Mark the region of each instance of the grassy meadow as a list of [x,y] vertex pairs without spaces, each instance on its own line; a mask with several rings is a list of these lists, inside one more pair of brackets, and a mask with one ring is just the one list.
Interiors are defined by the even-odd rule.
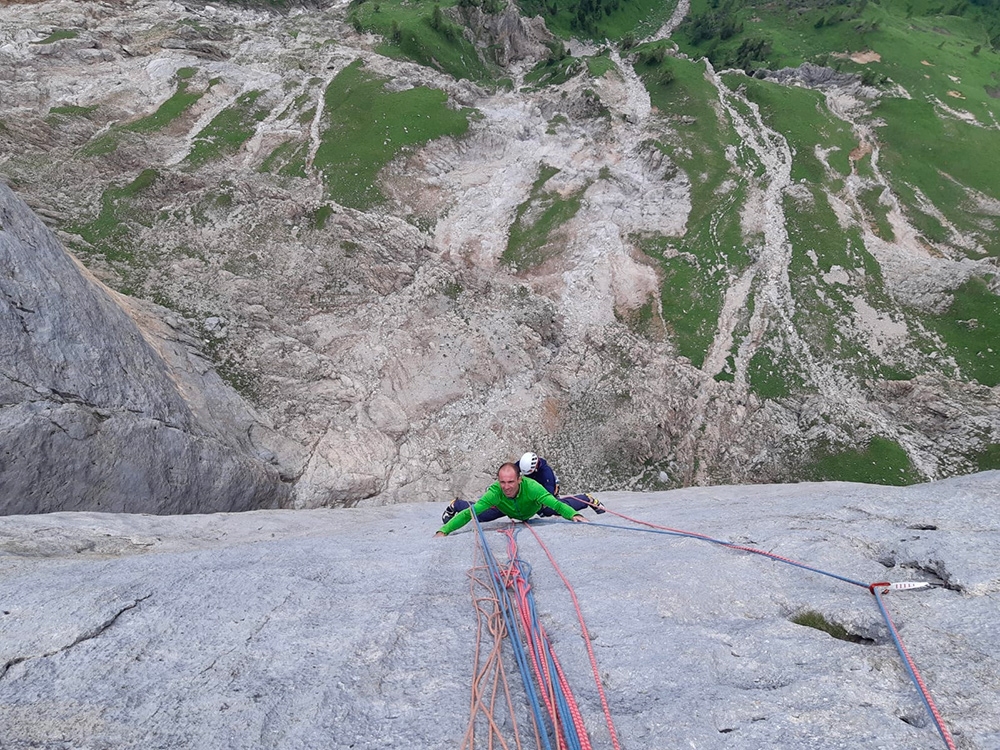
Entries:
[[[733,0],[692,0],[689,14],[669,40],[641,42],[669,19],[676,5],[648,0],[520,0],[521,14],[542,17],[552,34],[548,55],[515,74],[498,66],[499,49],[484,41],[474,17],[504,10],[497,0],[351,0],[345,20],[357,31],[374,35],[374,51],[477,85],[486,95],[513,90],[549,95],[548,134],[562,135],[576,117],[594,119],[610,133],[617,114],[589,82],[619,75],[610,51],[615,49],[646,86],[656,124],[640,147],[663,153],[690,184],[690,213],[681,235],[651,232],[629,238],[657,267],[660,298],[618,319],[634,333],[666,345],[700,369],[719,334],[723,304],[735,281],[752,275],[765,243],[753,227],[753,197],[770,179],[765,163],[738,132],[731,112],[772,132],[790,148],[790,183],[781,203],[787,236],[789,313],[778,315],[757,277],[751,279],[743,307],[729,322],[733,341],[720,370],[706,373],[725,387],[743,377],[755,399],[786,403],[818,393],[817,364],[862,391],[881,379],[908,379],[931,372],[992,387],[1000,383],[1000,300],[997,279],[984,269],[961,282],[936,308],[892,297],[871,240],[898,242],[892,222],[895,205],[920,235],[921,250],[934,257],[974,263],[1000,258],[1000,0],[946,4],[924,0],[842,0],[835,4]],[[202,196],[165,217],[150,209],[181,181],[162,164],[150,164],[100,186],[89,215],[67,223],[82,239],[80,254],[99,254],[120,270],[127,292],[139,285],[149,266],[138,238],[160,219],[202,227],[228,212],[236,200],[229,160],[239,157],[261,181],[293,186],[296,180],[317,180],[321,205],[303,209],[307,230],[322,232],[336,205],[361,211],[382,211],[387,203],[380,184],[387,166],[435,139],[464,137],[478,113],[454,107],[443,90],[421,85],[397,88],[358,59],[306,70],[288,49],[288,76],[268,91],[209,77],[209,65],[178,68],[161,100],[147,112],[98,128],[99,111],[72,103],[50,108],[46,125],[96,131],[77,140],[76,153],[93,164],[113,164],[168,135],[184,137],[189,148],[175,169],[205,182]],[[562,229],[580,210],[586,185],[569,195],[552,189],[558,169],[544,164],[516,209],[500,261],[511,273],[528,274],[564,250]],[[806,457],[798,479],[841,479],[897,484],[921,479],[898,440],[858,429],[853,444],[823,445]],[[862,119],[878,151],[857,150],[862,135],[831,111],[824,92],[759,79],[755,74],[809,62],[856,76],[875,96]],[[874,348],[857,323],[863,311],[909,330],[908,340]],[[971,467],[1000,467],[1000,450],[989,446],[968,458]],[[34,44],[73,44],[77,31],[55,30]],[[563,106],[571,80],[584,101]],[[764,320],[760,339],[748,343],[752,322]],[[316,49],[333,49],[340,40],[317,38]],[[707,77],[706,59],[719,74],[718,85]],[[571,39],[592,42],[584,53]]]
[[487,83],[497,76],[499,69],[481,56],[475,47],[463,34],[463,27],[456,23],[444,11],[455,6],[454,2],[435,3],[423,2],[414,3],[403,0],[352,0],[349,20],[356,30],[378,34],[383,41],[377,46],[379,52],[389,57],[409,60],[441,71],[455,78]]
[[451,109],[446,106],[447,98],[445,92],[425,87],[418,87],[392,93],[385,88],[385,81],[367,72],[359,60],[340,72],[326,89],[324,99],[324,132],[312,165],[322,176],[330,198],[352,208],[367,209],[381,202],[383,198],[376,179],[379,171],[403,150],[445,136],[461,136],[467,129],[471,112]]

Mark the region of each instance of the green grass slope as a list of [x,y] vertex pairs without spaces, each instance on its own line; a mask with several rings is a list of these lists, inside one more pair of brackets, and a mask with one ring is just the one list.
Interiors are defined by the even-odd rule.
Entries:
[[[824,392],[818,373],[864,398],[875,398],[877,383],[931,375],[989,387],[1000,385],[1000,282],[990,270],[1000,245],[1000,0],[937,2],[930,0],[844,0],[830,4],[795,0],[692,0],[688,16],[669,40],[639,42],[671,17],[676,4],[642,0],[519,0],[524,16],[541,16],[554,36],[548,55],[525,70],[514,95],[539,93],[553,101],[549,135],[556,135],[571,117],[592,118],[611,130],[618,114],[593,90],[592,79],[615,77],[614,46],[646,87],[654,113],[641,148],[660,150],[689,182],[691,208],[682,235],[648,232],[630,238],[658,270],[659,297],[618,320],[632,332],[666,346],[725,388],[745,387],[757,402],[792,409]],[[445,92],[424,85],[391,86],[359,60],[335,68],[291,68],[282,88],[243,91],[192,66],[179,69],[169,84],[174,93],[148,111],[98,129],[99,111],[76,105],[54,106],[46,115],[49,128],[92,127],[75,153],[90,164],[109,165],[90,214],[65,225],[82,239],[81,256],[99,256],[117,271],[124,291],[142,289],[158,251],[143,245],[157,222],[203,226],[230,210],[229,167],[239,155],[261,180],[287,185],[315,179],[323,205],[302,210],[311,231],[322,231],[336,204],[361,211],[380,211],[387,206],[380,182],[392,161],[438,138],[463,138],[477,113],[449,105]],[[374,51],[495,92],[514,88],[478,29],[462,26],[481,13],[494,17],[505,6],[486,0],[435,3],[404,0],[352,0],[345,19],[358,31],[375,35]],[[842,439],[811,443],[787,479],[843,479],[898,484],[924,478],[898,439],[875,424],[850,424],[832,409],[816,417],[816,424],[836,427]],[[506,269],[523,276],[561,254],[564,227],[580,212],[586,188],[565,196],[551,189],[556,168],[543,164],[527,195],[517,204],[500,261]],[[776,313],[764,279],[753,275],[767,244],[753,220],[761,187],[771,178],[766,161],[743,140],[737,119],[773,132],[789,146],[789,184],[778,200],[787,239],[787,310]],[[876,253],[882,243],[901,242],[899,220],[915,230],[914,253],[975,267],[929,303],[896,293]],[[856,76],[876,94],[855,127],[832,111],[824,92],[765,80],[767,72],[808,62]],[[115,178],[113,170],[138,143],[174,134],[191,144],[175,170],[156,163]],[[953,471],[1000,466],[1000,454],[986,432],[975,450],[948,458]],[[183,176],[205,181],[197,200],[156,213]],[[723,323],[724,306],[737,281],[750,278],[742,307]],[[862,317],[902,334],[877,342],[857,324]],[[570,38],[597,41],[597,52],[569,54]],[[57,29],[39,45],[75,39],[76,32]],[[246,258],[226,260],[235,271],[258,259],[248,250]],[[570,91],[582,95],[586,105],[561,107]],[[270,121],[279,124],[269,138],[256,138]],[[340,41],[317,37],[316,47],[335,47]],[[721,75],[708,77],[705,60]]]

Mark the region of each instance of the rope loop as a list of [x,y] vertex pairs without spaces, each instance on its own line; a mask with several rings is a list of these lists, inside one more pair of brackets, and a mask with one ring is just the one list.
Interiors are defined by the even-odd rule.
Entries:
[[[491,733],[489,745],[493,747],[494,735],[503,750],[508,748],[492,715],[501,678],[514,729],[516,749],[522,748],[506,681],[499,658],[499,645],[505,634],[510,640],[533,715],[533,728],[538,748],[552,750],[551,736],[557,750],[592,750],[581,712],[539,617],[533,590],[530,584],[531,566],[521,558],[516,538],[522,525],[512,523],[498,532],[506,536],[508,561],[501,567],[490,549],[478,518],[473,514],[478,550],[484,563],[473,570],[485,570],[493,592],[492,596],[473,595],[480,623],[486,623],[495,641],[493,650],[480,669],[478,634],[472,705],[473,713],[463,747],[471,750],[474,721],[476,712],[486,713]],[[712,538],[707,535],[670,528],[628,517],[601,505],[605,511],[644,528],[592,522],[590,526],[655,533],[698,539],[739,551],[758,555],[839,580],[868,590],[875,599],[897,650],[938,732],[949,750],[956,750],[956,746],[924,682],[903,643],[884,603],[883,596],[889,592],[935,588],[935,583],[915,581],[865,583],[807,565],[762,549]],[[524,522],[570,593],[585,642],[614,750],[621,750],[604,691],[589,636],[575,592],[536,530]],[[489,669],[493,670],[493,696],[487,704],[477,692]],[[485,584],[470,571],[473,591]]]

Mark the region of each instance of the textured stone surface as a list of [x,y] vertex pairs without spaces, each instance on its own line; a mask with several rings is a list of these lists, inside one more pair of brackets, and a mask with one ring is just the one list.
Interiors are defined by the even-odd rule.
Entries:
[[[466,730],[476,620],[466,574],[475,563],[472,527],[435,539],[442,504],[403,504],[390,507],[258,512],[177,517],[71,513],[0,518],[0,719],[3,747],[154,748],[455,748]],[[622,747],[729,749],[943,748],[867,589],[799,568],[695,539],[643,532],[626,520],[589,514],[590,526],[549,520],[535,527],[573,586],[581,605]],[[995,603],[1000,587],[997,524],[1000,472],[906,488],[832,484],[700,488],[648,494],[608,493],[602,498],[611,509],[650,522],[756,547],[856,581],[932,581],[937,588],[885,595],[894,623],[959,749],[992,750],[1000,744],[1000,642]],[[574,691],[596,748],[611,747],[571,599],[531,534],[522,528],[517,540],[529,564],[539,612]],[[811,610],[863,640],[851,643],[791,621]],[[507,661],[521,720],[528,715],[514,663]],[[485,535],[498,558],[507,559],[497,521]]]
[[[223,409],[225,419],[293,486],[293,507],[412,502],[471,494],[502,459],[533,448],[552,458],[570,489],[659,489],[694,484],[778,481],[801,477],[818,454],[863,451],[876,435],[901,447],[920,477],[938,478],[980,469],[1000,441],[1000,390],[971,384],[928,329],[921,315],[946,311],[956,286],[971,278],[996,276],[996,259],[975,253],[976,236],[930,242],[904,216],[889,178],[877,169],[815,185],[792,180],[794,151],[737,86],[706,70],[712,108],[738,145],[724,155],[733,170],[709,205],[693,206],[701,176],[683,168],[689,138],[716,131],[686,109],[660,111],[633,68],[634,59],[609,50],[598,77],[583,62],[565,82],[540,87],[525,82],[525,73],[549,53],[539,21],[469,9],[467,17],[514,85],[493,89],[381,53],[383,40],[348,24],[349,3],[306,4],[280,13],[231,5],[49,0],[4,6],[0,19],[0,174],[101,281],[135,297],[168,303],[175,323],[156,326],[162,311],[147,315],[143,330],[176,342],[162,350],[172,370],[193,373],[181,407],[169,400],[156,408],[178,420],[186,409]],[[302,149],[310,158],[330,140],[322,109],[329,83],[356,62],[393,92],[424,86],[444,92],[450,108],[475,110],[467,133],[403,149],[372,181],[386,201],[363,212],[335,202],[318,167],[293,177],[265,167],[278,148]],[[693,254],[729,253],[728,238],[712,251],[691,236],[701,214],[721,218],[740,200],[744,262],[712,268],[708,288],[682,291],[678,299],[721,296],[706,322],[704,342],[679,356],[678,313],[662,318],[675,293],[664,262],[643,253],[646,237],[670,263]],[[791,287],[793,256],[812,256],[809,240],[788,237],[795,206],[825,201],[863,246],[854,261],[819,267],[805,284],[821,299],[843,301],[804,323],[806,291]],[[828,107],[858,139],[856,151],[877,167],[881,138],[868,90],[823,68],[806,66],[781,74],[822,90]],[[535,186],[544,174],[543,193],[579,201],[579,211],[555,230],[534,264],[517,269],[502,260],[520,209],[529,219],[545,208]],[[195,167],[187,159],[211,121],[253,92],[264,113],[241,148]],[[212,378],[207,359],[227,373],[256,411],[199,394]],[[876,237],[859,205],[876,188],[883,197],[894,240]],[[753,382],[760,362],[774,364],[774,382],[803,384],[782,397]],[[149,123],[183,88],[195,101],[160,128]],[[994,196],[969,195],[989,217],[1000,211]],[[687,11],[683,1],[659,35],[668,35]],[[912,373],[910,395],[886,378]],[[206,357],[191,357],[185,337],[200,342]],[[576,54],[597,54],[597,45],[569,44]],[[113,222],[116,232],[96,232],[91,223]],[[76,35],[42,44],[59,30]],[[820,150],[823,163],[845,156]]]
[[[278,506],[288,494],[274,461],[263,460],[268,430],[253,444],[247,431],[256,421],[240,398],[226,387],[204,360],[200,363],[183,335],[155,317],[155,306],[127,300],[103,287],[68,256],[53,235],[5,185],[0,186],[0,513],[24,513],[70,510],[164,513],[231,511]],[[149,324],[145,335],[137,323],[141,320]]]

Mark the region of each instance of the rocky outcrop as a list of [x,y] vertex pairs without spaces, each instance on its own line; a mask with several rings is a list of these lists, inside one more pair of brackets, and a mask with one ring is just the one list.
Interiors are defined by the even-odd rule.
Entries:
[[[503,81],[471,81],[479,67],[385,55],[384,40],[350,23],[356,5],[329,3],[277,12],[231,4],[183,4],[162,0],[132,4],[49,0],[5,7],[0,33],[0,171],[91,273],[124,296],[110,296],[138,322],[148,344],[167,371],[178,386],[167,403],[134,406],[123,383],[121,411],[249,456],[294,485],[290,507],[384,504],[474,495],[502,460],[534,448],[551,458],[568,490],[659,489],[678,485],[800,480],[829,453],[860,454],[876,436],[901,447],[917,478],[938,478],[989,466],[1000,439],[1000,405],[992,389],[973,385],[927,316],[943,316],[964,280],[995,275],[995,259],[964,257],[974,242],[929,245],[903,214],[880,164],[866,89],[814,65],[781,74],[825,91],[828,107],[856,137],[870,167],[846,180],[833,176],[854,136],[809,153],[795,151],[730,76],[708,75],[709,108],[655,88],[688,89],[664,78],[651,87],[650,66],[596,46],[547,67],[532,64],[550,54],[540,20],[455,6],[444,11],[507,69]],[[443,102],[431,119],[468,115],[462,134],[413,142],[398,135],[425,118],[391,125],[372,147],[395,155],[370,175],[334,170],[343,138],[328,98],[360,71],[376,98],[431,94]],[[90,405],[86,382],[59,387],[46,375],[7,385],[18,408],[64,407],[58,418],[97,445],[112,425],[67,410]],[[803,227],[789,233],[801,206],[844,235],[821,259]],[[830,180],[804,183],[792,166],[804,157],[827,163]],[[373,204],[332,189],[353,176]],[[890,377],[912,376],[915,396],[897,393]],[[247,402],[221,388],[215,367]]]
[[[279,506],[288,494],[277,467],[257,454],[267,455],[266,438],[254,445],[250,429],[257,421],[205,362],[199,363],[192,339],[168,334],[169,326],[159,323],[159,336],[153,325],[157,311],[151,304],[128,301],[133,317],[122,306],[122,298],[106,289],[73,261],[53,235],[6,186],[0,185],[0,386],[0,513],[31,513],[58,510],[100,510],[139,513],[209,512]],[[147,322],[147,335],[137,326],[137,319]]]
[[764,69],[757,70],[754,77],[781,83],[797,82],[809,88],[824,89],[829,88],[848,89],[856,93],[861,91],[862,87],[860,77],[852,74],[842,73],[830,68],[806,62],[795,68],[788,67],[773,71]]
[[476,44],[488,52],[486,56],[499,65],[503,67],[522,60],[539,58],[547,53],[545,42],[554,39],[541,18],[527,19],[522,17],[513,3],[508,3],[500,13],[488,13],[476,4],[457,8],[453,11],[461,19],[464,27]]

